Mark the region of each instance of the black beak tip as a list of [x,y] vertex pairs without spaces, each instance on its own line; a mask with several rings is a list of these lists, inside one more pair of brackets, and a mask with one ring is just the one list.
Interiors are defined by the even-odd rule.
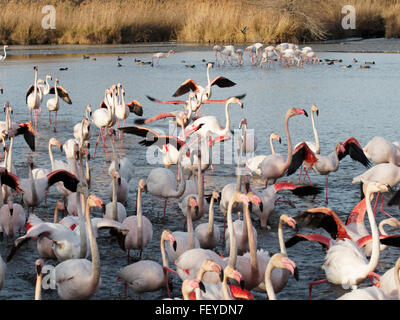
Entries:
[[261,202],[259,206],[261,212],[263,212],[263,202]]
[[36,268],[36,272],[38,276],[41,275],[42,271],[42,266],[41,265],[37,265]]
[[204,285],[203,282],[200,281],[199,284],[199,286],[202,292],[203,291],[205,294],[206,292],[206,290]]
[[197,218],[199,214],[199,207],[197,206],[195,206],[195,214]]
[[299,274],[297,266],[294,270],[294,278],[297,280],[295,281],[299,281]]
[[319,110],[317,110],[316,113],[317,117],[319,114]]
[[308,117],[308,113],[304,110],[304,114],[307,118]]
[[177,248],[177,243],[175,240],[173,243],[173,248],[175,252]]
[[225,270],[221,269],[220,276],[220,281],[223,282],[224,276],[224,271]]
[[243,280],[240,281],[240,286],[242,290],[245,288],[245,281]]

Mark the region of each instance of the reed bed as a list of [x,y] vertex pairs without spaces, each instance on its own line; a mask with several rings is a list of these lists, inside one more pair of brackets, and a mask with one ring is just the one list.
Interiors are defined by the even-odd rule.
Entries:
[[[10,44],[110,44],[167,41],[173,40],[202,43],[243,43],[259,41],[266,43],[275,43],[285,41],[300,43],[310,41],[340,38],[351,36],[372,37],[400,37],[400,0],[250,0],[246,1],[232,0],[79,0],[72,1],[54,0],[36,0],[8,1],[0,0],[0,42]],[[356,30],[343,30],[341,8],[349,3],[356,8]],[[56,29],[43,30],[42,23],[43,16],[42,8],[49,3],[56,8]],[[241,32],[246,26],[248,30],[245,34]]]

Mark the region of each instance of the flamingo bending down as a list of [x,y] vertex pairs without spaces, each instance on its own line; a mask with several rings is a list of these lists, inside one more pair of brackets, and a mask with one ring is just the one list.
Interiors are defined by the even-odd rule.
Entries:
[[153,54],[152,59],[151,67],[152,66],[154,66],[154,59],[157,59],[157,67],[159,64],[159,59],[164,58],[168,58],[170,54],[175,54],[175,50],[172,49],[167,52],[169,53],[165,53],[161,52]]
[[168,241],[174,249],[176,246],[176,241],[172,234],[169,230],[164,230],[161,235],[160,243],[160,247],[162,259],[162,266],[153,260],[142,260],[127,266],[120,270],[118,274],[118,278],[125,282],[139,295],[144,292],[150,292],[157,291],[165,285],[168,293],[168,297],[170,297],[169,278],[168,271],[176,272],[169,268],[165,250],[165,242]]
[[199,85],[191,79],[184,81],[179,87],[173,95],[173,97],[177,97],[185,94],[189,92],[190,90],[196,92],[196,100],[202,103],[211,98],[212,91],[211,90],[212,86],[216,85],[221,88],[230,87],[234,86],[235,83],[228,79],[222,76],[215,77],[213,80],[210,80],[209,69],[213,67],[213,63],[207,63],[207,78],[208,82],[205,88]]
[[104,209],[105,210],[104,217],[107,218],[117,221],[122,222],[127,216],[125,206],[119,201],[118,200],[118,195],[117,191],[118,181],[119,180],[121,179],[117,171],[113,169],[112,174],[112,181],[111,185],[112,191],[111,202],[106,205]]
[[304,109],[298,108],[292,108],[287,111],[285,118],[285,131],[288,142],[288,153],[286,162],[282,155],[278,154],[269,155],[260,163],[258,167],[260,170],[262,178],[266,181],[266,187],[270,179],[273,179],[274,183],[275,183],[277,179],[282,177],[286,172],[290,165],[292,161],[292,144],[288,124],[290,118],[294,116],[303,114],[308,117],[307,113]]
[[355,289],[359,283],[363,281],[368,277],[375,277],[379,278],[379,276],[373,272],[378,264],[380,251],[379,233],[371,206],[371,194],[378,192],[388,192],[389,190],[387,186],[383,184],[374,182],[370,182],[367,187],[366,192],[366,204],[368,217],[372,233],[372,253],[369,262],[363,252],[356,243],[347,238],[336,242],[332,242],[326,254],[325,261],[322,268],[325,272],[327,279],[316,281],[309,283],[309,298],[311,299],[312,286],[319,283],[328,282],[349,286]]
[[75,124],[73,131],[74,133],[74,138],[80,141],[84,140],[88,140],[91,136],[90,131],[90,121],[92,114],[91,106],[89,104],[86,106],[85,117],[80,123]]

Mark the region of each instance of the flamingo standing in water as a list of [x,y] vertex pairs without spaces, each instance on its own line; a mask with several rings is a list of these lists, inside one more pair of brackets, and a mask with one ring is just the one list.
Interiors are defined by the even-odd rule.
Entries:
[[175,51],[172,49],[167,52],[169,53],[165,53],[161,52],[153,54],[152,59],[151,67],[152,66],[154,66],[154,59],[157,59],[157,67],[159,64],[159,59],[164,58],[168,58],[170,54],[175,54]]
[[211,98],[212,91],[211,90],[212,86],[216,85],[221,88],[230,87],[234,86],[235,83],[228,79],[222,76],[215,77],[213,80],[210,80],[209,70],[213,67],[213,63],[207,63],[207,86],[203,87],[199,85],[191,79],[184,81],[179,87],[173,95],[173,97],[177,97],[185,94],[189,92],[190,90],[196,92],[196,100],[202,103]]
[[384,163],[391,163],[396,165],[400,165],[400,148],[393,143],[385,139],[384,137],[376,136],[369,141],[363,148],[363,150],[368,159],[377,164]]
[[57,114],[60,106],[59,103],[59,98],[60,98],[68,104],[72,104],[72,102],[67,91],[61,86],[58,86],[59,81],[58,77],[57,79],[56,77],[54,86],[49,90],[49,94],[55,94],[55,98],[54,98],[47,100],[47,108],[49,112],[49,124],[51,124],[51,118],[50,113],[55,111],[54,132],[56,132],[57,116]]
[[34,66],[34,84],[29,87],[27,92],[26,95],[26,103],[30,111],[30,123],[33,124],[32,113],[35,112],[35,128],[37,131],[37,110],[40,109],[41,102],[42,98],[42,93],[38,86],[37,79],[38,70],[37,66]]
[[147,217],[143,216],[141,202],[141,192],[147,192],[147,187],[145,181],[141,179],[138,184],[137,196],[136,211],[136,215],[133,215],[126,218],[126,219],[121,223],[129,229],[129,231],[125,238],[124,243],[124,248],[128,250],[128,265],[130,260],[130,250],[140,250],[139,259],[140,261],[143,249],[151,242],[153,235],[153,229],[152,224]]
[[292,144],[288,124],[290,118],[294,116],[304,114],[307,118],[308,116],[307,112],[303,109],[299,108],[292,108],[287,111],[285,118],[285,131],[288,142],[288,153],[286,162],[282,155],[278,154],[269,155],[260,163],[258,167],[260,170],[261,175],[264,180],[266,180],[266,186],[268,186],[268,182],[272,179],[274,184],[277,179],[283,177],[289,167],[292,161]]

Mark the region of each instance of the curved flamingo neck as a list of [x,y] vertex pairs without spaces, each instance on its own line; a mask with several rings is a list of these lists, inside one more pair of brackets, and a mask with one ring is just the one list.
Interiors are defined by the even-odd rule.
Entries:
[[269,300],[276,300],[275,292],[274,291],[271,280],[271,275],[272,271],[274,268],[273,261],[270,260],[267,266],[265,273],[265,277],[264,281],[267,294]]
[[225,300],[233,300],[233,298],[229,289],[227,282],[228,276],[224,274],[224,277],[222,283],[222,289],[223,295]]
[[49,154],[51,165],[52,170],[54,170],[54,157],[52,149],[52,144],[50,143],[49,142],[48,147]]
[[314,115],[314,111],[312,111],[311,114],[312,125],[315,139],[315,143],[316,149],[315,153],[318,154],[320,154],[320,143],[318,134],[317,129],[315,125]]
[[287,255],[287,252],[284,240],[283,229],[284,222],[283,219],[280,219],[278,229],[278,237],[279,241],[280,249],[281,254],[286,255]]
[[100,258],[97,243],[93,233],[92,225],[90,215],[90,206],[88,201],[87,199],[86,205],[85,220],[90,244],[92,260],[92,274],[90,279],[91,291],[94,292],[99,282],[100,276]]
[[141,248],[143,245],[143,224],[142,215],[141,196],[141,188],[139,187],[137,191],[137,234],[138,243]]
[[230,245],[229,260],[228,264],[233,268],[235,268],[236,264],[237,256],[237,246],[235,233],[233,225],[232,216],[232,210],[233,206],[236,201],[235,200],[233,196],[232,199],[229,201],[227,213],[227,220],[229,236]]
[[209,211],[208,228],[208,235],[210,239],[213,235],[214,231],[214,209],[213,207],[215,199],[212,195],[209,206]]
[[32,194],[32,203],[35,204],[37,203],[38,199],[36,188],[36,187],[30,164],[28,166],[29,172],[29,176],[31,188]]
[[160,247],[162,259],[163,267],[167,267],[168,269],[169,263],[168,265],[168,260],[166,256],[165,247],[165,241],[166,241],[164,237],[161,237],[160,243]]
[[275,154],[275,150],[273,142],[273,138],[274,137],[270,136],[270,143],[271,153],[274,154]]
[[204,205],[204,192],[203,177],[201,167],[201,158],[199,155],[198,160],[198,173],[197,177],[198,189],[198,203],[199,215],[201,216],[203,215]]
[[41,300],[41,295],[42,279],[42,272],[39,272],[41,273],[37,275],[35,287],[35,300]]
[[246,218],[247,231],[248,235],[249,247],[250,255],[251,273],[255,276],[251,278],[256,278],[256,274],[258,274],[257,250],[256,246],[255,237],[251,221],[250,213],[248,205],[244,205],[244,215]]
[[367,191],[365,195],[367,211],[367,213],[370,225],[372,237],[372,252],[369,263],[368,264],[368,270],[367,274],[374,271],[377,265],[379,260],[380,250],[380,245],[378,229],[376,223],[371,205],[370,198],[371,192],[369,192],[367,187]]
[[284,165],[282,173],[283,172],[285,172],[287,170],[291,163],[292,159],[292,143],[289,130],[288,123],[291,116],[289,115],[287,115],[285,119],[285,132],[288,142],[288,152],[287,159]]
[[190,199],[188,199],[186,214],[187,227],[188,241],[188,250],[193,249],[194,249],[195,245],[195,242],[193,229],[193,225],[191,212]]
[[[80,193],[77,189],[76,196],[75,194],[76,198],[77,208],[79,217],[79,221],[80,243],[80,253],[79,257],[82,259],[86,258],[87,254],[87,227],[85,221],[85,213],[82,211],[85,209],[85,205],[86,201],[84,194]],[[81,202],[81,206],[79,206],[79,201]]]
[[36,104],[37,90],[37,70],[35,69],[34,85],[34,100]]
[[113,220],[118,221],[117,201],[117,180],[113,175],[112,180],[112,218]]

